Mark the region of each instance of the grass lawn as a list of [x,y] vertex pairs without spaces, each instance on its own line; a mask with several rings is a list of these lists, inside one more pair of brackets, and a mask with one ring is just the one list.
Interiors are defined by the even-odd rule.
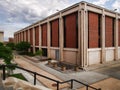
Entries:
[[18,74],[13,74],[9,76],[15,77],[22,80],[29,81],[21,74],[23,73],[16,73]]

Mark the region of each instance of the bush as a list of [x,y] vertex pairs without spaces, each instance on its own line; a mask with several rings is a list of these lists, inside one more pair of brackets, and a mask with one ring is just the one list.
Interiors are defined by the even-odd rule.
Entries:
[[39,55],[42,56],[43,52],[42,50],[37,50],[35,54],[35,55]]
[[7,43],[6,46],[11,48],[13,51],[15,48],[15,44],[13,43]]
[[28,52],[27,55],[30,56],[35,56],[35,54],[31,52]]
[[0,41],[0,46],[4,46],[5,45],[1,42]]
[[16,45],[16,50],[22,52],[22,54],[27,54],[28,52],[29,47],[30,49],[30,43],[28,42],[23,42],[25,41],[21,42],[17,44]]

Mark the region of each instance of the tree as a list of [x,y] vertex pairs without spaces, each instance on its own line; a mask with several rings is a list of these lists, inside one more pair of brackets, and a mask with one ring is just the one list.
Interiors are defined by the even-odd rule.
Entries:
[[5,63],[7,64],[11,64],[11,60],[13,59],[13,56],[11,48],[10,48],[6,46],[0,46],[0,58],[3,58]]
[[0,46],[3,46],[4,45],[1,41],[0,44]]
[[15,48],[15,44],[10,42],[11,43],[7,43],[6,46],[11,48],[13,51]]
[[28,42],[23,42],[25,41],[21,42],[17,44],[16,45],[16,50],[19,51],[20,51],[25,54],[27,53],[29,48],[30,48],[30,43]]
[[[13,63],[11,62],[13,58],[12,49],[10,47],[4,46],[0,46],[0,59],[1,57],[4,61],[6,65],[11,65]],[[8,72],[8,74],[12,74],[14,69],[15,69],[15,64],[14,66],[6,67],[6,69]]]

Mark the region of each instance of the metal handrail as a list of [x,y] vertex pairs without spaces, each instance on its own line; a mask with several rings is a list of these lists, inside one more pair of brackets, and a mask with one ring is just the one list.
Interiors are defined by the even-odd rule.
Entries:
[[95,90],[101,90],[101,88],[98,89],[87,84],[81,82],[75,79],[71,79],[66,81],[61,82],[57,80],[53,79],[43,75],[36,72],[34,72],[30,70],[20,67],[16,65],[11,64],[9,65],[0,65],[1,68],[2,66],[3,72],[3,80],[7,79],[6,78],[5,69],[7,67],[15,67],[23,70],[34,74],[34,85],[36,85],[36,77],[37,75],[52,81],[56,82],[57,88],[57,90],[59,90],[59,84],[62,84],[70,82],[71,83],[71,87],[70,88],[72,89],[74,84],[73,83],[74,81],[83,85],[86,86],[86,90],[88,90],[88,88],[91,88]]

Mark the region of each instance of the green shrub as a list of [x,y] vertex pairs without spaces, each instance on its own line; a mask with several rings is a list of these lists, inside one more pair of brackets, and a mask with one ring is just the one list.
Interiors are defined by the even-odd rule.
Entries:
[[28,42],[23,42],[25,41],[21,42],[17,44],[16,45],[16,50],[21,52],[23,54],[27,54],[28,52],[29,47],[30,49],[30,43]]
[[13,51],[15,48],[15,44],[13,43],[7,43],[6,46],[11,48]]
[[35,56],[35,54],[31,52],[28,52],[27,55],[30,56]]

